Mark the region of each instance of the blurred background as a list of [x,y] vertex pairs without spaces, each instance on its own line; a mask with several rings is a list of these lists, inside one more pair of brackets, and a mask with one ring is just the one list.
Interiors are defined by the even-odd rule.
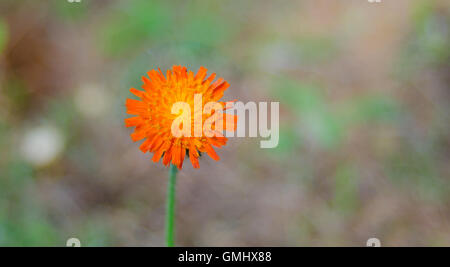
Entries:
[[232,138],[224,149],[217,149],[222,161],[217,162],[203,156],[197,171],[187,162],[179,175],[177,190],[176,244],[182,246],[365,246],[367,238],[380,238],[382,246],[450,246],[450,2],[445,0],[383,0],[378,4],[363,0],[333,1],[320,0],[288,1],[216,1],[82,0],[79,4],[63,0],[37,1],[0,0],[0,246],[64,246],[69,237],[78,237],[83,246],[163,246],[165,197],[168,169],[150,161],[151,154],[142,154],[129,135],[133,129],[124,128],[125,99],[132,96],[128,90],[141,85],[140,77],[153,68],[167,69],[174,65],[184,65],[195,71],[202,65],[231,83],[223,100],[280,101],[280,143],[276,149],[260,149],[258,138]]

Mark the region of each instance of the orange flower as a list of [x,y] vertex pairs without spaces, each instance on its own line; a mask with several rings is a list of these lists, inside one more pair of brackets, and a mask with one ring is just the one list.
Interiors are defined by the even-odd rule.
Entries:
[[[196,75],[191,71],[187,71],[186,67],[173,66],[172,70],[167,70],[166,78],[159,68],[148,72],[149,80],[146,76],[142,77],[144,83],[141,87],[146,91],[141,91],[133,88],[129,90],[141,100],[126,99],[127,113],[138,116],[125,119],[125,127],[136,127],[131,136],[132,141],[146,140],[139,146],[143,153],[150,152],[154,153],[152,160],[157,163],[163,156],[163,164],[167,165],[171,162],[181,170],[186,153],[195,169],[199,167],[199,160],[200,152],[205,152],[215,160],[220,160],[212,146],[220,147],[226,144],[227,140],[217,129],[222,129],[216,125],[223,122],[223,130],[234,131],[236,127],[237,116],[224,113],[217,113],[205,114],[203,110],[206,103],[210,102],[218,102],[223,110],[231,106],[226,103],[217,101],[223,96],[223,92],[229,87],[228,83],[221,78],[212,83],[216,75],[214,73],[205,79],[208,70],[201,66]],[[172,133],[172,124],[179,114],[172,114],[172,106],[178,102],[188,103],[194,115],[190,117],[191,123],[191,135],[175,137]],[[214,135],[206,134],[204,130],[199,134],[194,134],[194,128],[198,126],[198,119],[194,125],[194,118],[200,114],[202,123],[212,116],[216,115],[215,123],[210,127]],[[201,94],[201,109],[194,106],[194,98],[195,94]]]

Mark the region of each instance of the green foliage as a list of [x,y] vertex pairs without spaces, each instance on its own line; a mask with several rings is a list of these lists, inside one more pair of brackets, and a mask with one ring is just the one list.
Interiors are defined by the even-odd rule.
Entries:
[[172,57],[178,62],[183,59],[187,62],[194,62],[201,58],[213,60],[211,54],[220,47],[226,47],[232,32],[233,23],[219,13],[211,13],[209,7],[214,3],[204,2],[188,2],[180,1],[176,4],[160,1],[137,0],[131,2],[122,2],[112,8],[103,24],[99,29],[100,42],[103,49],[110,56],[124,56],[136,50],[141,55],[144,50],[154,57],[164,56],[164,62],[170,61]]
[[71,99],[56,98],[48,102],[48,108],[45,113],[47,113],[45,117],[50,121],[54,123],[61,129],[66,133],[66,135],[70,136],[76,132],[77,126],[77,116],[74,105]]
[[338,50],[338,47],[334,39],[326,36],[304,36],[296,40],[296,52],[299,57],[300,63],[314,63],[321,62],[332,59],[333,56],[337,54]]
[[[301,119],[302,131],[313,138],[323,147],[331,148],[339,144],[343,134],[342,123],[337,115],[333,113],[332,109],[328,107],[320,86],[310,83],[306,83],[298,82],[286,78],[282,79],[278,79],[273,84],[273,91],[282,104],[287,106],[295,112],[293,113]],[[294,125],[300,124],[299,122]]]
[[342,212],[350,212],[355,211],[358,201],[358,183],[356,170],[351,165],[345,164],[341,164],[336,171],[334,179],[335,183],[334,186],[334,194],[333,207],[337,209]]
[[7,26],[4,21],[0,17],[0,55],[1,55],[6,46],[8,39],[8,31]]
[[84,18],[89,10],[90,6],[88,5],[89,1],[82,0],[79,2],[74,2],[72,3],[66,0],[61,1],[57,0],[50,0],[52,1],[52,5],[50,6],[57,15],[61,18],[68,21],[73,20],[80,20]]
[[279,142],[278,146],[270,151],[271,154],[274,153],[274,158],[278,158],[283,157],[283,159],[286,157],[292,156],[295,152],[295,151],[300,145],[302,143],[301,136],[298,135],[293,128],[292,125],[283,125],[285,126],[281,126],[280,131]]
[[18,113],[18,114],[22,113],[27,110],[27,108],[31,100],[30,94],[29,90],[23,81],[16,77],[14,77],[9,80],[5,82],[6,87],[0,88],[1,92],[10,100],[13,105],[14,110],[13,111]]
[[12,161],[8,166],[8,173],[7,171],[8,176],[7,179],[17,185],[25,183],[29,181],[33,176],[33,171],[32,167],[28,164],[22,161]]
[[437,12],[438,8],[435,1],[420,0],[415,2],[415,6],[411,16],[414,27],[413,27],[406,44],[406,49],[403,50],[397,65],[396,70],[400,77],[406,78],[410,78],[412,73],[428,68],[446,64],[450,58],[450,30],[448,26],[450,23],[450,18],[443,12]]
[[58,244],[64,245],[63,241],[59,239],[55,227],[50,224],[46,218],[41,217],[39,213],[43,211],[41,211],[30,208],[25,211],[22,217],[12,223],[6,227],[7,231],[6,239],[4,245],[13,246],[54,246]]
[[108,227],[108,221],[105,219],[91,218],[81,222],[79,228],[73,229],[73,236],[79,239],[82,247],[92,247],[107,246],[112,243],[111,231]]
[[405,151],[401,150],[388,159],[387,157],[388,174],[394,183],[405,190],[415,192],[416,195],[426,200],[442,201],[449,193],[449,185],[448,181],[439,175],[436,171],[434,164],[434,160],[431,154],[424,151],[411,150]]
[[100,29],[99,35],[102,47],[107,54],[114,56],[122,55],[133,50],[142,47],[147,41],[156,41],[167,38],[167,36],[171,34],[173,15],[165,4],[159,1],[138,0],[140,1],[126,2],[122,2],[110,13],[109,17],[105,23]]
[[282,104],[288,105],[292,109],[298,112],[313,111],[319,109],[323,109],[325,104],[321,91],[320,87],[311,83],[307,83],[299,82],[292,80],[288,78],[284,78],[280,79],[276,79],[272,84],[273,91],[280,100]]
[[412,21],[415,25],[415,29],[418,29],[423,28],[424,24],[433,14],[434,1],[424,0],[417,0],[419,1],[415,1],[415,5],[413,9],[412,16]]
[[182,24],[181,31],[177,32],[177,37],[182,42],[194,44],[196,43],[205,46],[225,46],[231,33],[230,26],[234,23],[229,21],[226,17],[223,17],[216,13],[211,13],[207,5],[200,3],[199,4],[189,5],[187,10],[183,14],[182,19],[185,23]]
[[[0,177],[0,193],[4,198],[0,203],[0,246],[49,246],[58,244],[58,236],[55,229],[46,217],[43,209],[35,199],[34,182],[34,172],[31,166],[24,162],[19,160],[13,160],[7,165],[6,170]],[[32,188],[31,192],[26,188]],[[4,190],[8,187],[8,191]],[[27,190],[26,194],[23,192]]]
[[354,126],[363,123],[385,123],[396,122],[400,117],[402,113],[399,105],[396,100],[387,96],[375,94],[356,98],[346,103],[340,112],[341,117],[345,122],[348,127]]
[[[298,121],[294,121],[292,127],[296,127],[297,138],[301,138],[298,134],[302,133],[313,139],[321,146],[329,149],[336,148],[342,141],[351,127],[355,127],[364,123],[389,123],[397,121],[401,113],[400,108],[395,99],[380,95],[369,95],[362,97],[352,99],[339,106],[329,103],[323,94],[323,88],[317,84],[295,81],[285,77],[276,79],[272,84],[272,92],[281,104],[293,111],[293,115],[298,118]],[[292,135],[287,135],[290,139]]]

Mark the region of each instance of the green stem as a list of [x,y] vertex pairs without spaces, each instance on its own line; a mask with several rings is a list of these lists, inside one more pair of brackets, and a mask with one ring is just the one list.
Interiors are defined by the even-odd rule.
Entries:
[[166,205],[167,203],[166,210],[166,220],[165,224],[166,232],[166,244],[169,248],[174,246],[174,231],[175,197],[175,189],[176,181],[177,167],[171,163],[169,171],[169,176],[167,196]]

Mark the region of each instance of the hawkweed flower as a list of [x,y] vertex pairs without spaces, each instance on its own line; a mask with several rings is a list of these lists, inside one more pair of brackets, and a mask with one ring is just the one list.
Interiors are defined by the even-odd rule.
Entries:
[[125,127],[136,127],[131,136],[132,141],[144,140],[140,147],[142,153],[150,152],[154,153],[152,159],[155,163],[162,159],[164,166],[170,164],[166,212],[166,246],[174,246],[174,241],[175,186],[177,169],[181,170],[186,155],[188,156],[194,168],[199,168],[199,158],[201,153],[205,153],[215,160],[220,160],[213,147],[220,147],[226,144],[227,138],[222,134],[222,130],[235,131],[238,116],[222,112],[226,109],[231,107],[232,102],[220,102],[224,92],[230,85],[221,78],[213,82],[216,76],[213,72],[207,79],[207,69],[201,66],[196,74],[181,66],[173,66],[172,70],[167,70],[166,77],[159,68],[148,72],[148,77],[142,76],[144,92],[131,87],[130,91],[140,99],[126,99],[127,113],[137,116],[125,119]]
[[[201,67],[195,76],[192,71],[188,71],[186,67],[173,66],[172,70],[167,70],[166,78],[160,69],[147,72],[149,78],[142,76],[143,83],[142,87],[145,91],[138,90],[133,87],[129,90],[141,100],[130,99],[126,100],[127,113],[137,116],[125,119],[125,127],[136,127],[131,136],[132,141],[146,140],[139,146],[142,153],[153,152],[152,160],[157,163],[162,156],[164,165],[171,163],[181,169],[186,153],[194,168],[199,168],[199,157],[203,151],[216,161],[220,159],[212,146],[220,147],[226,144],[227,138],[216,130],[218,124],[223,123],[223,130],[234,131],[236,126],[237,116],[223,113],[216,117],[215,123],[212,127],[213,134],[203,131],[195,132],[198,127],[203,128],[200,124],[219,114],[214,113],[210,114],[203,112],[206,105],[211,102],[219,103],[223,110],[231,106],[225,102],[219,102],[229,84],[221,78],[214,82],[216,74],[212,74],[207,78],[207,68]],[[175,119],[180,118],[180,114],[172,114],[173,105],[179,102],[186,103],[193,112],[193,117],[189,113],[190,127],[189,134],[182,136],[174,136],[172,126]],[[194,106],[195,97],[201,95],[200,106]],[[202,120],[194,120],[200,116]]]

